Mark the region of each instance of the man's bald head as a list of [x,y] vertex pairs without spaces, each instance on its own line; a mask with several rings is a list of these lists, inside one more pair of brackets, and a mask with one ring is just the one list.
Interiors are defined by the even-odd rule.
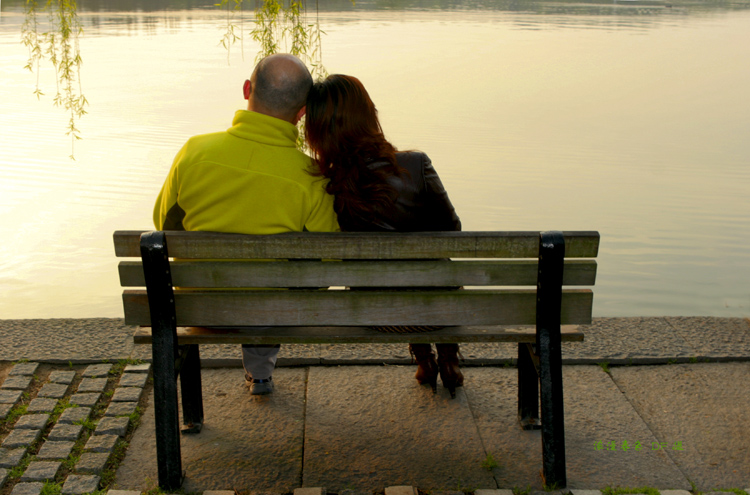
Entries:
[[264,58],[256,66],[250,80],[250,84],[246,84],[246,97],[249,101],[248,109],[295,123],[301,110],[305,104],[308,93],[313,83],[312,78],[309,71],[301,60],[289,54],[275,54]]

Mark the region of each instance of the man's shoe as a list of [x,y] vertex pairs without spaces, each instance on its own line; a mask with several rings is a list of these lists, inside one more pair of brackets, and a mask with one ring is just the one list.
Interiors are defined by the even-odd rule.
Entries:
[[273,390],[273,385],[272,378],[269,377],[268,379],[252,379],[250,387],[250,391],[251,395],[263,395],[270,394]]

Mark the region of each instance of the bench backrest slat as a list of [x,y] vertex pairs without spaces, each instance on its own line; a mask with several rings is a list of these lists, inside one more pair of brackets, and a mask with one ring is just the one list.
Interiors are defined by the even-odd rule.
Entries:
[[[321,233],[293,233],[261,236],[196,232],[166,232],[166,243],[171,261],[168,269],[172,286],[179,288],[174,293],[177,324],[183,326],[274,326],[533,325],[536,320],[538,259],[540,236],[538,232]],[[591,322],[593,294],[590,290],[564,289],[562,297],[562,324],[587,324]],[[565,258],[595,258],[598,252],[599,236],[598,232],[565,232]],[[151,322],[146,290],[126,290],[123,294],[126,324],[148,326]],[[596,263],[593,259],[565,259],[562,285],[595,285]],[[140,231],[114,233],[117,256],[140,258]],[[121,283],[127,287],[143,287],[145,281],[140,260],[120,263]],[[320,290],[328,287],[372,288],[368,290]],[[242,288],[290,288],[298,290],[246,290]],[[466,290],[445,290],[461,286]],[[173,296],[161,294],[165,301]]]
[[[445,286],[534,286],[537,282],[538,263],[534,260],[470,261],[383,261],[376,263],[365,261],[349,261],[317,263],[306,261],[278,261],[274,262],[240,261],[235,262],[193,261],[177,261],[170,263],[173,284],[178,287],[217,288],[261,287],[265,288],[284,287],[322,287],[335,286],[374,287]],[[595,260],[567,260],[565,264],[563,284],[569,286],[594,285],[597,265]],[[146,286],[141,262],[123,261],[119,265],[121,283],[122,287],[141,287]]]
[[[265,236],[242,235],[205,232],[174,232],[166,232],[170,257],[192,259],[311,259],[316,258],[339,259],[409,259],[442,258],[534,258],[538,256],[539,232],[435,232],[381,233],[375,236],[369,233],[288,233]],[[566,244],[566,258],[596,257],[598,252],[599,236],[598,232],[564,232]],[[114,233],[115,249],[117,257],[140,257],[139,239],[140,231],[119,231]]]
[[[279,325],[283,326],[438,325],[491,325],[501,321],[507,325],[530,325],[535,323],[536,301],[536,290],[517,290],[409,291],[398,292],[378,291],[310,290],[288,291],[187,291],[174,293],[178,326],[254,326]],[[564,291],[562,301],[561,324],[582,324],[591,322],[592,291],[585,289],[569,289]],[[123,295],[126,318],[125,323],[131,325],[150,325],[150,316],[146,291],[138,290],[126,290]]]

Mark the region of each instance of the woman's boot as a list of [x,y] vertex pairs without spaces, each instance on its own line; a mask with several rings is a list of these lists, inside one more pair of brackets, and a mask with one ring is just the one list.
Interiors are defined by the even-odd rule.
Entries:
[[435,355],[432,350],[431,344],[409,344],[409,348],[410,352],[416,361],[418,368],[415,377],[420,384],[430,384],[434,393],[436,392],[438,371],[438,365],[435,359]]
[[456,387],[462,386],[464,378],[459,366],[459,357],[458,359],[459,348],[458,344],[436,344],[437,352],[438,356],[437,360],[441,379],[445,388],[449,390],[452,399],[456,397],[455,391]]

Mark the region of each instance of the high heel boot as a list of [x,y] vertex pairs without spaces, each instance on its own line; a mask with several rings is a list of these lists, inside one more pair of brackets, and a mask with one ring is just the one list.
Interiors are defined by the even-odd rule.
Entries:
[[459,367],[459,345],[454,343],[452,344],[436,344],[437,353],[438,355],[437,362],[441,379],[444,387],[448,389],[452,398],[456,397],[455,388],[463,385],[464,377]]
[[435,358],[435,355],[432,350],[431,344],[409,344],[409,348],[410,352],[416,361],[418,368],[415,377],[420,384],[429,384],[435,394],[437,387],[438,365]]

